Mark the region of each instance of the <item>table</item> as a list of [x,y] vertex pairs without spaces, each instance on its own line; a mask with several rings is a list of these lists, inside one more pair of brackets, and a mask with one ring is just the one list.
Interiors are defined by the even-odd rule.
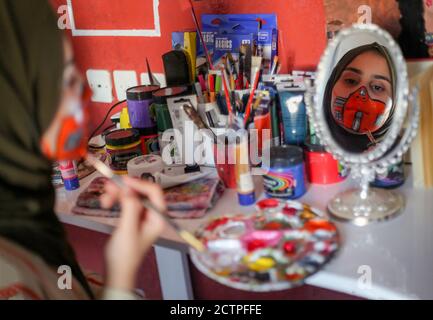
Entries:
[[[369,299],[433,299],[433,190],[413,189],[410,175],[405,184],[397,190],[405,196],[406,205],[399,215],[390,220],[359,227],[346,223],[336,222],[342,239],[342,246],[335,258],[318,273],[307,279],[307,284]],[[187,260],[188,248],[182,239],[172,230],[167,228],[155,245],[155,249],[162,290],[164,299],[193,299]],[[118,219],[83,216],[73,214],[71,210],[78,195],[99,173],[95,173],[80,181],[81,188],[71,192],[61,188],[57,190],[56,212],[62,222],[90,230],[110,234],[117,223]],[[193,231],[209,217],[229,213],[252,213],[255,207],[240,207],[235,190],[226,190],[222,197],[203,219],[177,219],[178,223],[185,229]],[[345,182],[328,186],[310,185],[307,193],[299,200],[325,211],[327,202],[338,193],[353,186],[355,182],[348,178]],[[255,175],[256,194],[263,198],[262,178]]]

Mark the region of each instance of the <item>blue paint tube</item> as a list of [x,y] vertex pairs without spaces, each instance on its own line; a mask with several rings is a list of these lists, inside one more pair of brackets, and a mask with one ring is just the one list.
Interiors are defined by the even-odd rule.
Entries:
[[304,143],[307,136],[307,114],[304,99],[304,90],[301,88],[293,88],[289,89],[284,89],[278,91],[282,115],[284,134],[283,136],[284,144],[301,145]]

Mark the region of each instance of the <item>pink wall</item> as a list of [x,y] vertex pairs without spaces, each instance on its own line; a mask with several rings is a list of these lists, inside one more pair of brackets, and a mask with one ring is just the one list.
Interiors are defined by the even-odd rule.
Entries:
[[[326,44],[323,0],[294,1],[286,0],[259,1],[255,0],[202,0],[194,2],[197,14],[208,13],[276,13],[278,17],[278,24],[281,34],[279,45],[280,54],[283,64],[282,72],[296,68],[314,69]],[[75,50],[75,55],[78,65],[84,72],[88,69],[125,70],[135,70],[138,74],[145,71],[145,57],[149,59],[154,72],[163,72],[161,55],[171,49],[171,32],[193,28],[194,24],[192,19],[188,0],[159,0],[159,12],[161,32],[161,37],[72,37]],[[91,0],[71,0],[76,16],[76,25],[99,29],[115,28],[119,29],[148,28],[153,27],[152,0]],[[92,122],[93,126],[101,120],[110,104],[92,103],[91,108]],[[66,0],[50,0],[57,11],[58,6],[66,4]]]

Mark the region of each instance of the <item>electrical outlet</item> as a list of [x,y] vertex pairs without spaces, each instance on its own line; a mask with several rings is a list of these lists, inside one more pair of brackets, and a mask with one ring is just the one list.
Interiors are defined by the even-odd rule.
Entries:
[[[161,88],[166,86],[166,84],[165,75],[162,73],[152,73],[153,75],[159,83]],[[141,79],[141,84],[144,85],[149,85],[150,83],[148,74],[147,72],[145,73],[141,73],[140,77]]]
[[137,75],[135,71],[121,71],[117,70],[113,72],[114,83],[115,85],[116,94],[119,101],[127,99],[126,98],[126,90],[131,87],[137,86],[138,84],[137,79]]
[[91,99],[93,102],[110,103],[113,101],[112,88],[112,84],[110,72],[106,70],[99,70],[89,69],[86,73],[87,80],[90,87],[93,93]]

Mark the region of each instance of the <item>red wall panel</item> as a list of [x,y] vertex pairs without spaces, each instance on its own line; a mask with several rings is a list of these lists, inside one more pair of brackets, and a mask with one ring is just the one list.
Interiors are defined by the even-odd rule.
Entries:
[[[282,72],[296,68],[314,69],[326,44],[323,0],[274,0],[270,1],[248,0],[202,0],[194,2],[197,14],[208,13],[277,13],[280,34],[279,48],[282,64]],[[84,72],[88,69],[127,70],[136,70],[138,75],[146,70],[145,60],[147,56],[154,72],[163,72],[161,55],[171,49],[171,32],[194,28],[188,0],[159,0],[159,13],[161,32],[161,37],[72,37],[76,60],[79,66]],[[111,29],[140,28],[153,28],[153,22],[152,0],[71,0],[73,7],[77,28]],[[109,105],[98,103],[91,103],[92,128],[102,119]],[[66,5],[66,0],[50,0],[56,10],[62,5]]]

